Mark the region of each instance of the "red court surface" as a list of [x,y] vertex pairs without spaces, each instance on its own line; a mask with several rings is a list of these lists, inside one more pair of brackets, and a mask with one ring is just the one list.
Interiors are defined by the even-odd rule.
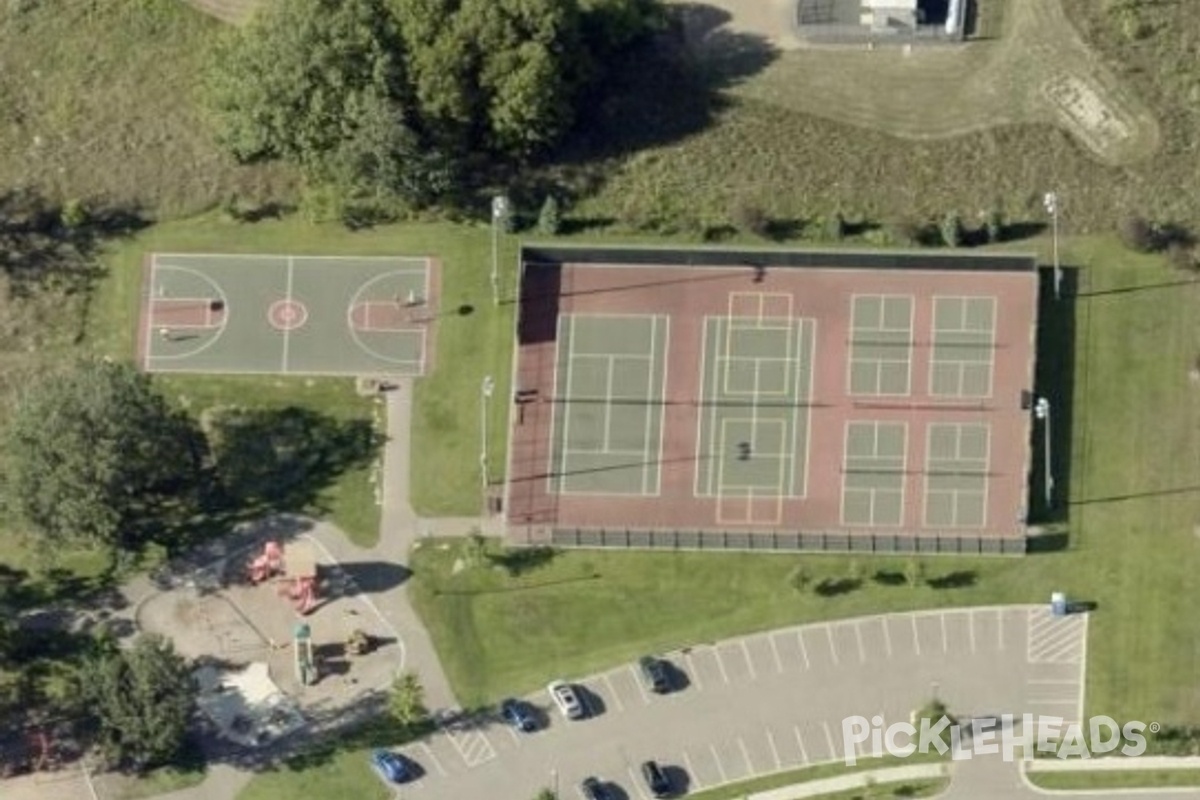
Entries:
[[506,508],[509,537],[520,543],[705,546],[713,533],[730,534],[753,550],[783,535],[814,534],[841,542],[830,549],[860,549],[855,540],[887,538],[885,549],[927,549],[895,544],[901,539],[969,540],[990,553],[986,540],[1025,540],[1032,415],[1025,403],[1033,386],[1038,279],[1033,257],[862,253],[806,253],[525,248],[523,259]]

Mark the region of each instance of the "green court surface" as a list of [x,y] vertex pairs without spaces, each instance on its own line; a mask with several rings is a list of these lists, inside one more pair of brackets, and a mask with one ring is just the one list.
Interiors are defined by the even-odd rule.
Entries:
[[962,527],[983,526],[987,505],[987,474],[990,452],[990,427],[983,423],[931,423],[928,428],[928,435],[925,501],[925,524],[929,526]]
[[990,297],[936,297],[934,308],[934,330],[931,361],[930,392],[934,396],[975,398],[991,396],[995,316],[995,299]]
[[[813,322],[789,316],[707,316],[704,321],[702,396],[698,425],[698,454],[695,496],[717,498],[717,524],[778,524],[781,520],[783,499],[805,496],[809,420],[807,407],[810,398],[815,334]],[[745,311],[745,298],[730,300],[730,311]],[[772,314],[768,302],[759,311]]]
[[588,315],[560,315],[558,322],[554,411],[551,460],[551,490],[557,493],[654,496],[660,492],[665,379],[669,318],[656,315]]
[[902,396],[910,393],[913,328],[913,297],[908,295],[857,295],[853,298],[850,345],[849,381],[850,395]]
[[147,273],[138,345],[144,367],[150,372],[263,373],[323,375],[422,375],[427,367],[429,325],[436,311],[436,297],[431,296],[431,264],[424,258],[392,258],[266,255],[154,254]]
[[842,523],[848,525],[876,526],[899,525],[903,519],[903,505],[907,440],[907,424],[903,422],[851,421],[846,425],[845,454],[845,470],[843,474],[842,503]]

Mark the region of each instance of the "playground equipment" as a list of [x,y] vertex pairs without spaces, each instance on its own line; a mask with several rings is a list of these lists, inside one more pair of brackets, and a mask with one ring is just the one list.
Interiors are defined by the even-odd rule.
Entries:
[[294,661],[296,678],[302,686],[307,686],[316,682],[318,675],[317,667],[314,657],[310,625],[304,622],[298,622],[294,629],[293,639]]
[[283,568],[283,552],[278,542],[272,540],[265,543],[263,551],[249,564],[249,577],[252,584],[257,584],[267,580],[282,572]]
[[285,590],[300,615],[308,614],[315,606],[317,598],[318,568],[315,554],[309,541],[298,541],[288,544],[284,555],[285,573],[289,584]]

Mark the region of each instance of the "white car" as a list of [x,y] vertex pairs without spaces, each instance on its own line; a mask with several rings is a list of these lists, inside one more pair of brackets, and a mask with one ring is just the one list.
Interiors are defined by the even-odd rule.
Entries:
[[548,685],[547,689],[554,703],[565,718],[574,720],[584,717],[585,710],[580,698],[574,687],[564,681],[554,681]]

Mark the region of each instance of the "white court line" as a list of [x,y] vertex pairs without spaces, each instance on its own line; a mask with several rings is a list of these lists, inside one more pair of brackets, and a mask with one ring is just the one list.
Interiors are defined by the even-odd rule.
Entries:
[[853,624],[860,656],[860,663],[866,663],[867,659],[862,637],[860,625],[857,621]]
[[888,619],[884,617],[880,619],[883,631],[885,647],[887,658],[891,659],[893,652],[888,623]]
[[[290,339],[290,326],[283,329],[283,336],[281,360],[281,373],[288,373],[288,362]],[[293,275],[294,271],[293,262],[293,258],[289,256],[287,262],[287,270],[285,300],[287,307],[291,306],[293,287]]]
[[695,663],[690,652],[683,654],[688,663],[689,669],[689,675],[691,682],[696,685],[697,690],[702,691],[704,690],[703,682],[700,679],[699,672],[696,668]]
[[747,776],[753,776],[756,772],[745,743],[743,739],[739,736],[738,740],[739,748],[746,763],[747,771]]
[[802,656],[803,656],[806,671],[811,669],[811,665],[806,646],[803,637],[803,628],[797,628],[796,632]]
[[943,652],[948,653],[948,639],[946,627],[946,613],[940,614],[941,627],[943,642]]
[[624,706],[611,681],[608,675],[603,675],[603,680],[610,693],[611,693],[617,707],[618,712],[624,712]]
[[742,649],[747,665],[750,674],[751,680],[757,680],[757,674],[745,639],[741,640]]
[[728,781],[727,775],[714,744],[710,744],[710,751],[720,774],[722,783],[724,783]]
[[823,720],[822,725],[829,749],[831,759],[839,757],[829,724]]
[[[659,440],[655,468],[655,495],[660,495],[662,490],[662,466],[664,458],[665,422],[666,401],[668,389],[671,319],[669,315],[664,318],[666,330],[663,335],[660,396],[658,406]],[[653,363],[658,364],[657,356],[658,352],[657,348],[654,352],[656,358]]]
[[804,744],[801,732],[798,726],[793,726],[795,736],[800,752],[802,759],[802,765],[806,765],[810,763],[810,760]]
[[916,615],[911,615],[910,617],[912,625],[914,646],[916,655],[920,657],[921,651],[919,641],[919,635]]
[[[607,356],[605,360],[606,366],[606,383],[604,407],[603,440],[603,453],[608,453],[611,429],[611,413],[613,406],[613,385],[615,369],[615,357]],[[643,493],[644,491],[644,480],[643,482]]]
[[833,662],[835,666],[839,664],[839,660],[836,649],[835,643],[833,637],[831,625],[826,624],[825,627],[830,648]]
[[[569,436],[570,422],[573,415],[564,404],[562,447],[558,486],[560,492],[566,487],[568,471]],[[567,350],[566,384],[564,388],[564,396],[562,402],[570,402],[572,390],[572,370],[574,359],[575,333],[575,325],[576,315],[572,314],[568,318],[568,324],[569,334]]]
[[722,660],[720,654],[719,646],[714,645],[711,649],[712,654],[713,653],[719,668],[720,673],[725,684],[728,685],[730,681]]
[[448,773],[430,747],[424,743],[418,743],[417,746],[421,748],[427,757],[434,765],[442,777],[447,777]]
[[784,669],[780,655],[774,638],[774,634],[769,634],[767,638],[769,642],[770,646],[777,669],[777,673],[782,674]]
[[774,739],[772,731],[769,728],[765,730],[767,738],[768,744],[772,754],[775,764],[775,771],[781,771],[783,767],[776,743]]
[[[646,409],[646,418],[643,430],[643,446],[644,454],[642,462],[641,490],[643,495],[647,495],[647,480],[649,473],[649,464],[652,460],[650,456],[649,445],[651,423],[653,419],[654,405],[650,404]],[[655,346],[657,339],[658,315],[651,316],[651,358],[648,363],[646,390],[648,394],[647,400],[653,401],[653,390],[657,360],[653,357],[657,353]],[[660,445],[660,455],[656,462],[661,463],[661,442]]]

